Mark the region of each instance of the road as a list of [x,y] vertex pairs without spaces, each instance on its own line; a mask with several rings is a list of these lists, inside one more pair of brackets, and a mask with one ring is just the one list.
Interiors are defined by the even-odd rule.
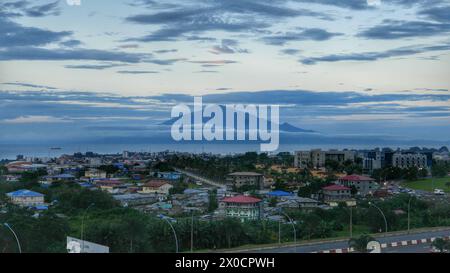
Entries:
[[199,181],[206,184],[216,187],[221,188],[226,188],[226,185],[210,180],[212,179],[205,178],[190,172],[178,168],[174,168],[175,170],[176,171],[181,173],[189,177]]
[[[264,249],[244,250],[238,252],[251,253],[308,253],[317,252],[335,249],[348,248],[348,240],[339,240],[341,241],[328,242],[314,243],[306,245],[299,245],[296,247],[291,246],[287,247],[277,247],[269,249]],[[450,236],[450,228],[446,229],[433,231],[423,231],[415,233],[398,235],[389,235],[385,237],[381,236],[374,236],[381,244],[386,243],[399,242],[403,241],[427,239],[448,236]],[[400,247],[383,249],[383,252],[396,252],[402,251],[414,253],[415,252],[422,252],[429,248],[429,243]],[[426,248],[427,244],[428,248]]]

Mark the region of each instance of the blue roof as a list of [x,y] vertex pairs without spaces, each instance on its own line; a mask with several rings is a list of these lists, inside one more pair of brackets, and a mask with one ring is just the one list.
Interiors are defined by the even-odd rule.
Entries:
[[52,177],[54,178],[75,178],[75,176],[70,174],[62,174],[58,175]]
[[287,192],[283,191],[272,191],[274,192],[269,192],[268,195],[271,196],[279,197],[288,196],[292,196],[292,193]]
[[37,210],[48,210],[48,206],[44,205],[38,205],[33,207]]
[[40,197],[44,196],[43,194],[36,192],[24,189],[13,192],[7,193],[7,196],[12,197]]

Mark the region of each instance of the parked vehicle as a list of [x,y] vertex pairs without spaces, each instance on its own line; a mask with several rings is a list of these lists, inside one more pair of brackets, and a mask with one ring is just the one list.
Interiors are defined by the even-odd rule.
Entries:
[[441,189],[435,189],[434,192],[435,195],[445,195],[445,192]]

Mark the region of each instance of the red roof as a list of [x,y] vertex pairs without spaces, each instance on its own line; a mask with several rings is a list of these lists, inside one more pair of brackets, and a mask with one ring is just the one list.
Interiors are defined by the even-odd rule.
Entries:
[[349,190],[350,190],[352,189],[344,186],[338,185],[331,185],[329,186],[321,188],[324,190],[330,191],[334,191]]
[[348,181],[374,181],[374,179],[366,176],[354,175],[350,175],[343,177],[339,178],[339,180]]
[[230,197],[222,199],[222,202],[231,203],[243,203],[247,204],[254,203],[258,203],[262,201],[261,199],[256,198],[248,196],[240,195],[241,196]]
[[154,188],[158,188],[166,184],[170,184],[168,182],[160,180],[153,180],[151,181],[150,181],[145,184],[144,183],[144,187]]

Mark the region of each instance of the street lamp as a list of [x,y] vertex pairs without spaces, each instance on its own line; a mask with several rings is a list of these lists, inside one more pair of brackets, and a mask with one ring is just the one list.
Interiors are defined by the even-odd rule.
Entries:
[[80,237],[82,246],[81,247],[81,253],[85,252],[84,251],[84,238],[83,240],[84,232],[84,220],[89,209],[90,208],[96,204],[92,203],[85,209],[82,219],[81,226],[81,233]]
[[21,247],[20,242],[17,235],[10,225],[8,223],[4,223],[4,226],[10,230],[14,236],[16,240],[18,246],[19,252],[20,253],[22,253],[22,251]]
[[384,213],[383,212],[380,208],[371,202],[369,202],[369,205],[375,207],[380,212],[383,217],[385,224],[385,232],[387,233],[388,231],[388,227],[387,220]]
[[409,197],[408,206],[408,224],[407,222],[408,235],[410,232],[410,211],[411,201],[413,196],[411,196]]
[[[296,244],[296,230],[294,222],[289,216],[289,215],[282,211],[282,209],[280,209],[279,212],[288,218],[293,228],[294,234],[294,251],[295,253],[297,249]],[[280,227],[279,229],[279,239],[280,237]]]
[[161,214],[157,216],[159,217],[159,218],[166,221],[169,225],[171,228],[175,239],[176,249],[176,253],[178,253],[179,248],[178,244],[178,240],[177,235],[175,229],[172,224],[164,215]]

